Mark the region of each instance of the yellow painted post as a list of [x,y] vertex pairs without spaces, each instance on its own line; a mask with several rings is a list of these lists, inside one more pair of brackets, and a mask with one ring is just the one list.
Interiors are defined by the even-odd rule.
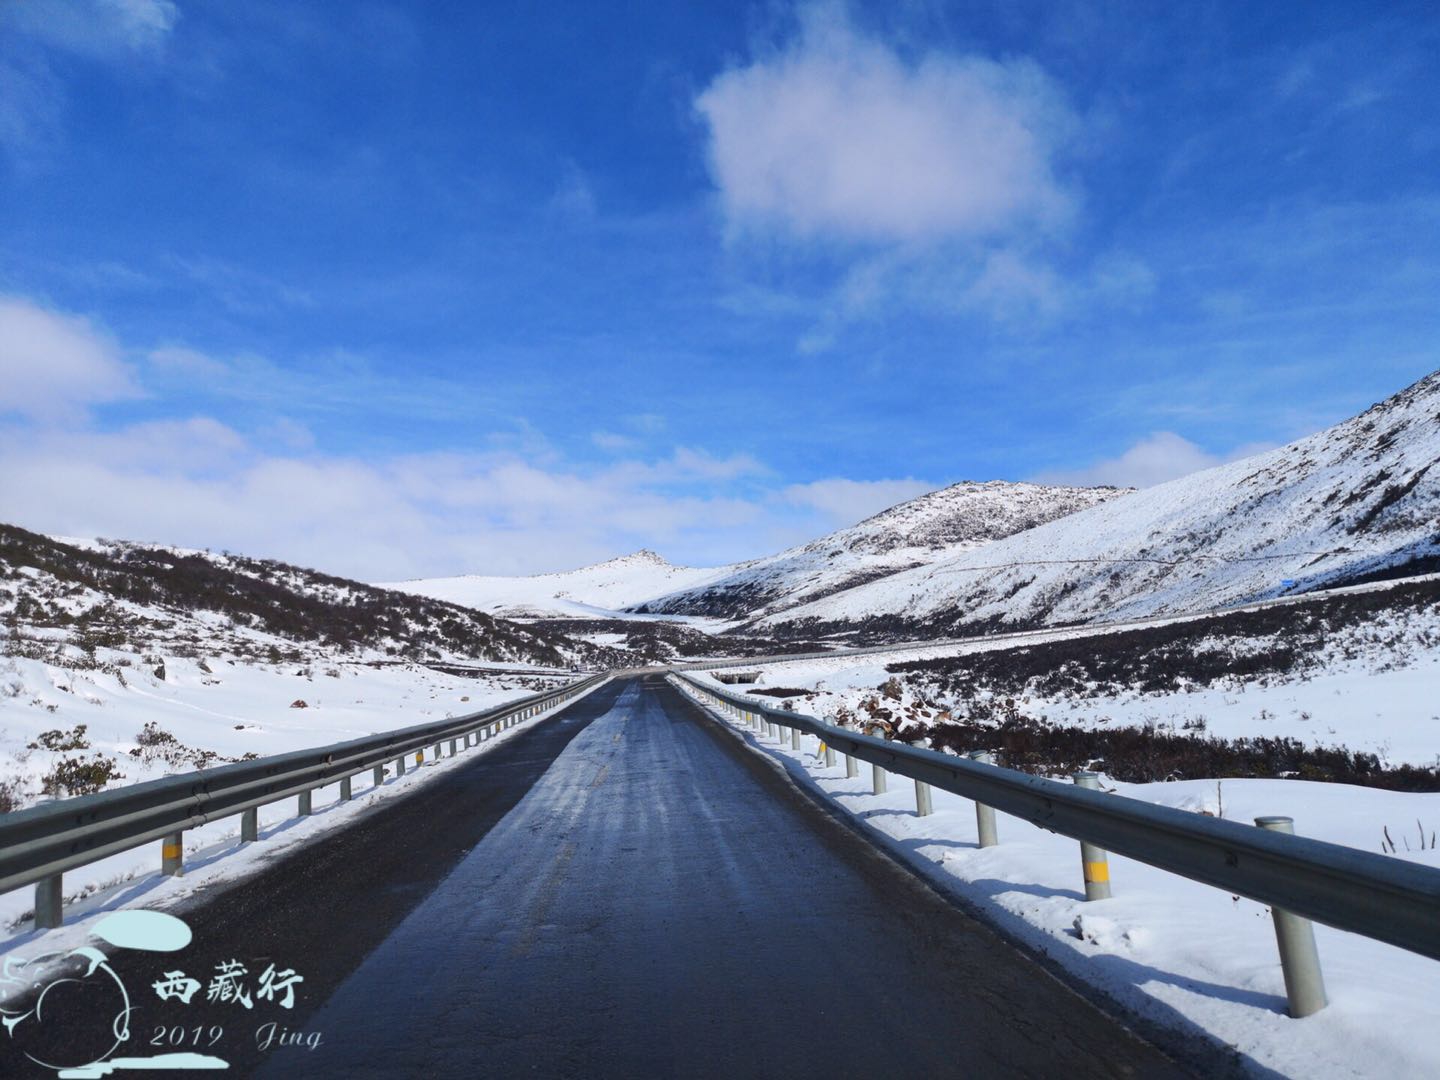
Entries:
[[177,832],[166,836],[162,839],[162,874],[170,876],[183,876],[183,832]]
[[[1085,885],[1086,900],[1091,901],[1110,898],[1112,894],[1108,862],[1108,854],[1105,850],[1082,840],[1081,845],[1082,866]],[[1090,771],[1080,771],[1073,774],[1073,780],[1077,785],[1090,790],[1099,790],[1098,774]]]

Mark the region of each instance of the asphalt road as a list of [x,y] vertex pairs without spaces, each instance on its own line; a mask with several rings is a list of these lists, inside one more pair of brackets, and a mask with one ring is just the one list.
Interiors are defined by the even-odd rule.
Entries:
[[[261,1049],[267,1023],[277,1023],[276,1033],[304,1028],[308,1018],[523,798],[575,737],[596,717],[607,714],[623,687],[612,682],[554,715],[527,725],[480,755],[473,752],[400,798],[387,800],[360,814],[352,824],[280,857],[247,879],[200,893],[177,911],[193,929],[193,943],[177,954],[157,954],[108,949],[109,961],[129,990],[131,1039],[116,1055],[135,1056],[196,1050],[222,1057],[232,1066],[226,1075],[249,1075],[271,1052]],[[53,1020],[24,1032],[24,1041],[0,1039],[0,1077],[54,1076],[23,1058],[22,1051],[56,1064],[78,1065],[92,1060],[110,1046],[108,1018],[114,1012],[113,988],[100,978],[64,986],[56,998],[46,998]],[[252,1006],[207,999],[208,985],[188,1001],[160,1000],[150,987],[168,971],[179,969],[207,984],[218,964],[232,960],[245,967]],[[258,976],[270,964],[303,975],[290,1010],[254,999]],[[323,1075],[303,1068],[293,1076]]]
[[[625,682],[597,700],[522,799],[479,838],[449,874],[380,941],[316,1012],[294,1017],[293,1030],[308,1042],[267,1051],[259,1075],[374,1077],[575,1076],[579,1077],[968,1076],[1162,1077],[1188,1074],[820,809],[658,678]],[[342,916],[312,924],[316,952],[351,933]],[[432,826],[409,837],[413,849],[447,838],[454,815],[436,812]]]

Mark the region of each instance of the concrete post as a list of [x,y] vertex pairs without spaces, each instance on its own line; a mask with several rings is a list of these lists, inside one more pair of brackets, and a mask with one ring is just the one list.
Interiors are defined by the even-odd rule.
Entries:
[[922,817],[930,815],[933,811],[930,785],[917,779],[914,781],[917,806],[917,815]]
[[297,816],[310,816],[313,812],[313,793],[310,791],[300,792],[298,797]]
[[373,786],[377,788],[383,786],[385,778],[385,768],[383,764],[377,764],[373,770]]
[[352,778],[348,776],[340,780],[340,801],[345,802],[351,801],[353,798]]
[[166,836],[162,839],[162,874],[170,876],[183,876],[183,832],[177,832]]
[[452,738],[449,743],[450,753],[451,757],[457,756],[458,752],[456,739]]
[[[998,842],[995,814],[994,809],[976,801],[976,810],[978,843],[981,848],[995,846]],[[993,755],[987,751],[976,751],[968,755],[971,759],[982,764],[994,764]]]
[[253,807],[242,812],[240,842],[253,842],[258,841],[258,808]]
[[[1086,900],[1091,901],[1110,898],[1112,894],[1108,863],[1108,855],[1105,850],[1085,841],[1081,841],[1082,867],[1085,885]],[[1082,770],[1073,774],[1073,780],[1078,786],[1091,790],[1099,790],[1098,776],[1095,772]]]
[[[1289,1016],[1303,1018],[1322,1010],[1328,1003],[1311,921],[1288,911],[1272,907],[1272,916],[1287,994]],[[1294,834],[1293,819],[1285,816],[1265,816],[1254,819],[1259,828],[1290,835]]]
[[63,921],[63,875],[57,874],[36,882],[35,893],[35,929],[40,930],[59,928]]
[[880,794],[887,792],[887,775],[884,769],[877,764],[872,764],[872,785],[874,794]]

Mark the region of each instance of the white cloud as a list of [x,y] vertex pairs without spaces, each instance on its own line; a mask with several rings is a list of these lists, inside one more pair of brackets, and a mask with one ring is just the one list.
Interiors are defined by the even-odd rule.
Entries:
[[[235,378],[246,361],[225,362],[178,345],[149,350],[138,374],[125,364],[121,346],[85,320],[45,310],[26,300],[0,299],[0,517],[51,534],[127,538],[272,556],[371,581],[459,573],[530,573],[581,565],[642,547],[656,547],[674,559],[707,566],[766,553],[803,530],[805,539],[926,489],[914,481],[853,482],[834,480],[795,486],[776,497],[773,472],[749,453],[718,454],[683,444],[642,458],[634,447],[612,444],[628,455],[601,463],[570,462],[538,433],[521,427],[518,438],[478,440],[488,449],[393,456],[371,460],[325,453],[308,429],[273,411],[252,431],[238,430],[209,416],[172,417],[103,428],[90,420],[89,406],[140,393],[139,373],[153,386],[178,382],[193,403],[196,387]],[[664,426],[663,417],[647,414],[622,419],[653,446]]]
[[832,478],[787,486],[779,496],[786,503],[816,511],[826,519],[826,529],[851,525],[885,509],[935,489],[935,485],[912,479],[865,481],[858,481],[841,478]]
[[718,456],[683,446],[660,458],[587,466],[507,448],[479,453],[426,453],[372,461],[325,455],[304,444],[309,432],[266,429],[253,438],[205,416],[131,424],[112,431],[94,430],[77,416],[72,424],[0,424],[0,476],[4,476],[4,519],[51,533],[131,538],[273,556],[372,581],[462,572],[525,573],[566,568],[650,545],[695,562],[723,562],[754,550],[763,520],[774,512],[760,501],[728,494],[734,481],[763,473],[763,465],[746,455]]
[[1073,120],[1051,80],[1032,62],[929,52],[910,62],[881,42],[860,36],[838,6],[815,6],[802,11],[800,37],[786,47],[723,73],[697,98],[696,107],[710,129],[709,162],[725,211],[733,226],[780,229],[797,235],[898,242],[954,237],[991,239],[1023,228],[1054,225],[1069,216],[1074,199],[1057,177],[1053,162]]
[[1273,444],[1263,443],[1245,444],[1224,455],[1212,454],[1174,432],[1160,431],[1141,439],[1117,457],[1099,461],[1085,468],[1047,472],[1034,478],[1037,482],[1046,483],[1086,485],[1108,485],[1143,488],[1153,486],[1202,470],[1257,454],[1272,448]]
[[53,420],[73,417],[91,405],[138,396],[139,392],[132,370],[124,361],[114,340],[82,318],[54,313],[18,297],[0,297],[0,413],[17,413],[36,419]]

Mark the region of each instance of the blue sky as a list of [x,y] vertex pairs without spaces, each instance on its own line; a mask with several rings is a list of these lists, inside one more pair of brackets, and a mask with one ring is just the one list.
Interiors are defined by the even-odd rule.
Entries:
[[366,578],[558,569],[649,545],[676,561],[711,563],[769,553],[946,482],[995,478],[1148,484],[1298,437],[1349,416],[1440,366],[1440,15],[1432,5],[989,3],[783,4],[213,3],[159,0],[0,0],[0,518],[52,532],[134,537],[279,556]]

